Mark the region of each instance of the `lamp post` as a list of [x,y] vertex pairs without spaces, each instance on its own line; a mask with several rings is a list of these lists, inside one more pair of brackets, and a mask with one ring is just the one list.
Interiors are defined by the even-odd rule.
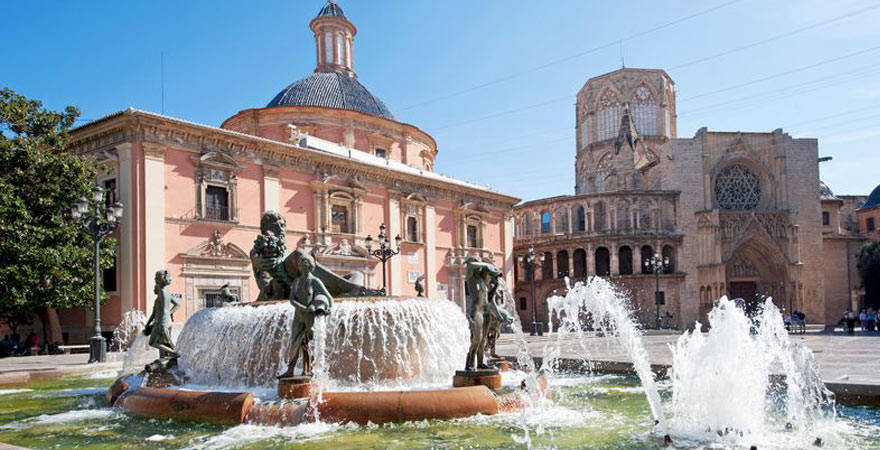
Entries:
[[372,249],[373,239],[369,234],[365,240],[366,249],[368,253],[378,258],[382,263],[382,278],[383,284],[382,291],[383,295],[387,295],[386,262],[396,255],[400,253],[400,246],[402,239],[399,234],[394,238],[397,249],[392,249],[386,235],[386,227],[384,223],[379,226],[380,231],[378,235],[379,248],[375,250]]
[[670,261],[668,257],[663,257],[660,253],[656,253],[643,262],[647,270],[653,272],[655,276],[655,300],[656,314],[655,325],[657,329],[660,329],[660,308],[664,302],[664,300],[659,289],[659,274],[669,268]]
[[529,245],[527,255],[519,254],[517,258],[519,263],[526,273],[528,277],[533,305],[532,310],[531,337],[536,335],[543,336],[543,330],[542,324],[537,321],[537,309],[538,305],[535,290],[535,271],[543,265],[545,258],[543,252],[540,256],[536,255],[535,250],[533,245]]
[[100,282],[101,278],[99,257],[101,240],[114,231],[123,215],[123,205],[117,201],[114,205],[104,205],[104,190],[99,185],[92,188],[92,196],[91,200],[84,196],[79,199],[71,210],[72,217],[80,223],[93,239],[94,275],[94,319],[95,335],[90,338],[90,352],[89,363],[104,362],[106,358],[106,341],[101,334],[100,323]]

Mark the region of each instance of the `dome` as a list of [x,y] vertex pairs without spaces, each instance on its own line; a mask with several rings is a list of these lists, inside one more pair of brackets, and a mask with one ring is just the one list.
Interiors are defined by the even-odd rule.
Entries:
[[880,206],[880,185],[878,185],[871,193],[866,201],[862,204],[861,208],[872,208]]
[[293,83],[277,94],[267,106],[316,106],[351,110],[395,120],[394,116],[381,100],[372,94],[354,77],[335,72],[320,72],[312,74]]
[[328,1],[328,3],[322,7],[318,14],[315,18],[324,17],[339,17],[344,19],[346,18],[340,6],[333,1]]
[[838,199],[830,188],[827,184],[820,180],[819,191],[819,196],[821,200],[834,200]]

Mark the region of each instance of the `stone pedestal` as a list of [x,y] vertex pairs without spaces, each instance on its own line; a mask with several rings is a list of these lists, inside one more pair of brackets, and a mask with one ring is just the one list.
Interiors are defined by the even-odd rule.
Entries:
[[495,367],[502,372],[509,371],[511,367],[510,361],[502,358],[490,358],[488,361],[490,365]]
[[288,399],[305,398],[309,397],[311,388],[311,377],[307,376],[298,376],[294,377],[289,377],[278,379],[278,397]]
[[483,385],[494,391],[500,390],[502,384],[500,374],[498,369],[478,369],[480,370],[466,371],[460,370],[455,373],[453,380],[453,387],[463,387]]

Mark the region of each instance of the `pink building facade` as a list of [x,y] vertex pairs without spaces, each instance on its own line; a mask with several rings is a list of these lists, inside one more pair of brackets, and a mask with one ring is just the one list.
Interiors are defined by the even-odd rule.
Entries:
[[[182,306],[174,321],[183,322],[200,309],[218,305],[220,288],[226,284],[245,301],[255,300],[258,292],[248,256],[264,211],[279,211],[287,220],[287,245],[314,251],[320,263],[339,273],[361,272],[368,287],[382,287],[382,268],[378,260],[368,255],[364,245],[368,234],[375,238],[384,223],[389,237],[402,236],[401,253],[387,264],[388,294],[415,296],[415,280],[423,274],[427,297],[447,299],[465,307],[463,260],[470,255],[492,259],[513,283],[513,222],[511,211],[519,199],[432,172],[438,148],[432,136],[414,126],[397,121],[385,105],[358,82],[352,65],[355,29],[335,3],[328,3],[310,23],[316,41],[317,67],[314,73],[284,88],[267,107],[244,110],[227,119],[219,128],[132,109],[115,113],[73,130],[71,146],[100,166],[99,181],[114,199],[122,202],[127,211],[117,232],[117,264],[103,274],[108,297],[101,311],[103,330],[109,334],[127,311],[139,310],[149,314],[153,299],[153,273],[166,268],[173,277],[171,291],[181,295]],[[91,311],[77,307],[58,314],[68,342],[85,342],[91,333]]]

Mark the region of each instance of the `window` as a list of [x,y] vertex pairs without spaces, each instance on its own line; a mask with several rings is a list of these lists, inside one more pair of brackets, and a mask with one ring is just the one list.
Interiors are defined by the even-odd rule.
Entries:
[[114,254],[113,262],[111,266],[103,269],[102,272],[102,278],[103,288],[105,292],[115,292],[117,289],[117,272],[116,268],[117,264],[117,259]]
[[379,157],[380,158],[386,159],[388,158],[386,149],[379,148],[375,148],[375,156]]
[[866,228],[868,232],[874,232],[876,228],[875,223],[875,219],[872,217],[870,217],[866,219]]
[[348,207],[341,205],[333,205],[331,208],[331,231],[335,233],[349,233],[349,216]]
[[543,212],[541,215],[541,234],[545,234],[550,233],[551,229],[551,214],[548,212]]
[[410,216],[406,218],[406,231],[407,241],[412,242],[419,242],[419,232],[418,221],[416,217]]
[[606,140],[615,137],[620,126],[622,108],[619,100],[612,90],[606,90],[602,95],[599,102],[599,108],[596,117],[597,122],[596,131],[596,141]]
[[204,299],[205,307],[208,308],[222,307],[223,303],[221,294],[217,290],[212,292],[205,292]]
[[346,65],[346,60],[344,46],[344,38],[341,33],[337,33],[336,37],[337,49],[337,56],[336,60],[338,64]]
[[210,185],[206,187],[205,196],[206,200],[205,209],[205,218],[212,220],[220,220],[224,221],[229,220],[229,191],[224,187]]
[[662,255],[664,259],[664,262],[669,261],[664,267],[663,273],[670,274],[675,272],[675,263],[676,265],[675,256],[675,251],[673,247],[669,245],[662,246]]
[[575,208],[576,222],[577,231],[582,232],[586,230],[586,219],[584,207],[579,205]]
[[735,164],[727,167],[720,171],[716,177],[715,182],[715,193],[717,204],[721,209],[736,210],[751,210],[757,208],[759,204],[761,196],[761,186],[758,178],[753,171],[741,164]]
[[822,225],[825,226],[830,226],[830,213],[826,211],[822,211]]
[[332,36],[330,32],[325,32],[324,37],[324,63],[329,64],[333,62],[333,40]]
[[527,298],[525,297],[521,297],[520,296],[519,301],[520,310],[526,310],[527,308]]
[[467,242],[467,246],[471,248],[479,248],[478,241],[478,229],[477,225],[468,224],[466,228]]
[[643,135],[657,135],[656,115],[657,107],[656,102],[649,89],[645,86],[639,86],[634,93],[632,100],[632,117],[635,123],[637,132]]

